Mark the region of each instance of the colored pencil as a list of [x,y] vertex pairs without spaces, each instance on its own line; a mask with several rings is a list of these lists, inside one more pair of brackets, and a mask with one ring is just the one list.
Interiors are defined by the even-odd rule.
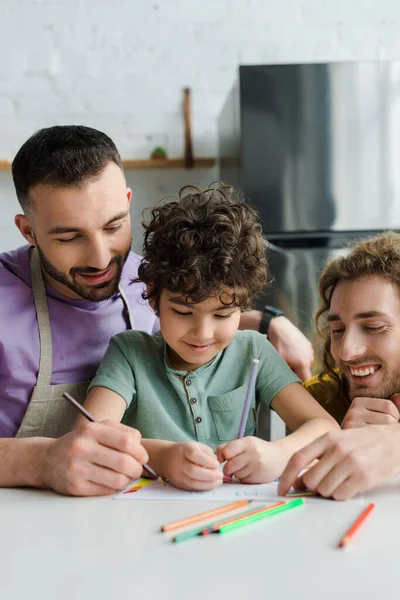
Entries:
[[194,537],[203,536],[213,532],[213,527],[216,526],[231,522],[237,518],[243,518],[250,515],[265,509],[264,506],[257,511],[253,510],[248,510],[244,512],[240,512],[233,515],[230,518],[221,520],[221,517],[217,520],[210,523],[201,525],[186,531],[176,534],[171,540],[176,543],[190,539]]
[[353,524],[344,535],[339,542],[338,545],[339,548],[345,547],[351,540],[362,524],[375,507],[375,503],[370,503],[362,512]]
[[[63,393],[63,397],[71,404],[86,418],[91,422],[96,423],[100,422],[92,416],[89,411],[82,406],[77,400],[72,397],[68,392]],[[143,466],[155,479],[158,479],[158,474],[147,464]]]
[[305,500],[302,498],[296,498],[295,500],[285,503],[274,508],[268,511],[264,511],[259,513],[240,520],[237,520],[229,524],[223,526],[216,530],[215,532],[219,534],[224,534],[229,532],[254,523],[255,522],[275,515],[303,505]]
[[215,533],[218,528],[226,524],[245,518],[254,514],[271,510],[277,506],[285,503],[285,501],[270,505],[262,505],[256,509],[252,509],[247,511],[238,513],[225,520],[214,521],[206,525],[204,523],[202,526],[194,528],[176,535],[172,540],[174,542],[180,542],[198,536],[205,536],[212,533]]
[[223,483],[233,483],[233,480],[231,476],[229,476],[223,475]]
[[286,497],[301,497],[314,496],[318,495],[314,492],[309,490],[304,490],[302,491],[289,491],[286,495]]
[[236,502],[221,506],[217,508],[190,516],[185,518],[174,521],[166,524],[161,527],[161,531],[165,532],[180,528],[198,522],[207,518],[226,513],[248,505],[251,502],[248,500],[241,500]]
[[250,375],[249,383],[242,412],[239,428],[237,436],[237,440],[243,438],[246,424],[251,404],[252,396],[254,391],[257,374],[259,366],[259,359],[253,359],[252,364]]
[[263,505],[259,507],[241,514],[235,515],[228,519],[218,523],[212,524],[202,531],[200,535],[206,535],[209,533],[215,532],[223,526],[242,519],[247,517],[253,515],[270,511],[274,509],[279,506],[286,504],[287,503],[283,501],[281,501],[276,503],[268,505]]
[[98,423],[100,422],[92,416],[77,400],[72,397],[69,393],[65,392],[64,394],[63,392],[63,397],[79,411],[84,417],[91,422]]

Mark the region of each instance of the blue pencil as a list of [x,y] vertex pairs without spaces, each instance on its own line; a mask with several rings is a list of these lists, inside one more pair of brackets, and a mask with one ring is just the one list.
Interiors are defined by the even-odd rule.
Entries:
[[240,439],[244,437],[245,428],[251,403],[252,397],[254,391],[257,374],[259,366],[259,359],[253,359],[252,363],[250,376],[249,383],[244,404],[240,422],[239,431],[238,429],[237,439]]

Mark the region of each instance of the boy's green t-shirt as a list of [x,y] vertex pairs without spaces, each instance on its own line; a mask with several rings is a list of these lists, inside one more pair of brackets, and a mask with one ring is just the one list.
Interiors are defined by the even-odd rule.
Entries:
[[260,362],[256,383],[245,431],[245,435],[255,435],[255,411],[260,402],[270,405],[274,397],[286,386],[299,380],[269,342],[264,335],[251,331],[239,331],[232,342],[209,363],[191,372],[172,370],[168,360],[165,343],[160,333],[153,335],[138,331],[127,331],[113,337],[90,387],[103,386],[117,393],[126,401],[127,407],[122,422],[138,429],[144,438],[176,441],[199,441],[215,449],[220,443],[236,439],[248,384],[252,359],[257,358]]

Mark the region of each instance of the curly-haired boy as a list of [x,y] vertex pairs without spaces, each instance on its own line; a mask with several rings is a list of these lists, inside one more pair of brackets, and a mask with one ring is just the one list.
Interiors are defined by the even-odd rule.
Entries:
[[[247,483],[271,482],[280,474],[292,454],[310,441],[338,425],[301,386],[298,379],[264,336],[255,331],[238,331],[241,312],[250,309],[254,298],[267,283],[266,249],[261,227],[254,209],[240,201],[234,189],[220,186],[202,192],[194,188],[183,188],[177,201],[170,201],[152,209],[150,222],[145,226],[144,257],[139,270],[139,280],[145,284],[144,296],[160,316],[160,333],[152,335],[137,331],[128,331],[113,337],[93,382],[85,405],[98,420],[117,419],[140,430],[143,438],[142,442],[149,455],[149,464],[162,476],[178,487],[191,490],[208,490],[222,483],[220,464],[225,462],[223,473]],[[266,442],[256,437],[256,411],[260,401],[272,407],[294,433],[281,440]],[[243,439],[236,439],[249,377],[249,367],[254,357],[261,362]]]

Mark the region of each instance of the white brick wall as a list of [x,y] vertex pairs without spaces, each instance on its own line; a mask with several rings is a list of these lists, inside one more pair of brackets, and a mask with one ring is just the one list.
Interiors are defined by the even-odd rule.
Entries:
[[[186,171],[182,169],[160,170],[138,170],[126,172],[128,186],[132,189],[133,195],[131,205],[132,237],[132,247],[136,252],[141,253],[142,241],[141,212],[146,208],[154,205],[162,198],[172,195],[176,195],[179,189],[185,185],[196,185],[200,187],[205,187],[217,178],[217,171],[215,167],[211,169],[196,169],[192,171]],[[25,243],[23,238],[14,224],[14,215],[21,211],[15,195],[11,174],[7,172],[0,171],[0,252],[17,247]]]
[[[104,130],[115,140],[125,158],[146,158],[155,145],[165,145],[171,157],[180,156],[183,150],[183,130],[181,113],[182,87],[191,86],[193,94],[193,124],[194,150],[197,155],[214,155],[216,150],[216,118],[235,76],[238,64],[343,60],[400,59],[400,2],[395,0],[235,0],[8,0],[0,0],[0,158],[11,159],[22,143],[35,129],[53,124],[82,123]],[[215,172],[190,173],[158,171],[131,172],[130,182],[141,194],[140,209],[147,204],[147,198],[158,200],[161,191],[173,192],[184,181],[207,183],[215,177]],[[20,241],[10,227],[16,207],[8,174],[0,176],[0,251]]]

